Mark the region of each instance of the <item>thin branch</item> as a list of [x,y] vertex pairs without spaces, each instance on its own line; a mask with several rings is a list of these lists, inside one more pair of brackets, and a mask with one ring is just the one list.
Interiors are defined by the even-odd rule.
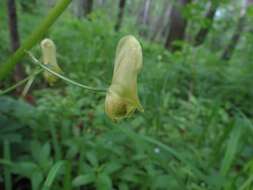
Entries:
[[81,84],[60,74],[56,72],[55,72],[47,67],[47,66],[44,65],[29,52],[27,50],[26,53],[30,56],[34,63],[46,70],[52,74],[63,80],[72,84],[88,90],[95,91],[99,91],[106,92],[107,90],[103,88],[96,88]]

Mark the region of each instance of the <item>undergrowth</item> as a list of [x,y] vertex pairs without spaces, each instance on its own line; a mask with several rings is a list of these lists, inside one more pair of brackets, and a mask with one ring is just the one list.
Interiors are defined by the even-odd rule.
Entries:
[[[210,51],[204,46],[194,48],[185,43],[182,52],[170,53],[160,45],[140,38],[143,49],[144,67],[139,80],[139,93],[145,112],[136,114],[132,117],[116,124],[111,122],[104,114],[104,93],[91,93],[77,87],[61,82],[52,87],[47,87],[44,83],[42,78],[38,78],[27,101],[6,96],[0,97],[0,138],[1,146],[7,141],[9,142],[10,158],[3,152],[0,161],[0,172],[6,166],[11,173],[14,186],[22,183],[29,189],[79,189],[83,188],[88,189],[174,189],[205,190],[222,189],[251,190],[253,165],[252,137],[253,129],[252,121],[253,93],[251,86],[252,76],[252,64],[250,64],[250,54],[245,54],[243,64],[239,59],[235,59],[229,63],[220,61],[218,54]],[[124,35],[130,31],[126,29],[119,33],[114,32],[112,23],[103,12],[98,11],[91,14],[88,19],[79,20],[72,18],[67,14],[57,22],[47,35],[54,40],[57,46],[59,64],[67,76],[80,82],[96,86],[108,86],[111,80],[114,55],[117,42]],[[40,56],[38,44],[32,50],[35,55]],[[6,40],[3,34],[7,31],[1,31],[1,42]],[[28,71],[30,66],[28,59],[25,64]],[[4,52],[5,47],[1,43],[0,50]],[[1,172],[0,183],[5,182]],[[36,18],[29,18],[31,22],[35,22]],[[137,34],[137,30],[130,33]],[[1,55],[1,62],[5,55]]]

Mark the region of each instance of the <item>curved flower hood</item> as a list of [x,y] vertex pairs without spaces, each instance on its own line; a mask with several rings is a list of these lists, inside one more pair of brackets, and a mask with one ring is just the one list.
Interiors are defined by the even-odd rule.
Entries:
[[[41,43],[42,56],[43,62],[47,67],[55,72],[60,73],[62,72],[61,68],[58,66],[56,56],[56,48],[54,42],[50,39],[44,39]],[[47,82],[51,85],[56,82],[58,78],[49,72],[47,71],[44,72],[44,77]]]
[[137,80],[138,74],[142,68],[143,65],[142,50],[141,46],[137,39],[133,36],[129,35],[122,38],[119,42],[116,50],[116,54],[112,82],[107,92],[105,103],[105,110],[108,116],[113,120],[119,120],[126,117],[130,116],[136,109],[143,112],[144,110],[139,100],[137,90]]

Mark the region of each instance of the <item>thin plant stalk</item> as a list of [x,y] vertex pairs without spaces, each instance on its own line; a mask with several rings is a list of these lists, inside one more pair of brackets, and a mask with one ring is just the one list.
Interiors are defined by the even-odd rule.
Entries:
[[20,95],[24,98],[25,98],[33,82],[35,78],[34,74],[28,81],[25,86],[25,87],[22,92],[22,95]]
[[65,173],[63,186],[63,190],[68,190],[72,188],[71,179],[72,175],[71,177],[72,167],[71,168],[72,164],[70,160],[68,160],[67,162],[66,160],[65,167]]
[[24,84],[32,78],[36,77],[35,76],[43,71],[43,69],[39,69],[41,70],[38,70],[33,73],[17,83],[10,87],[4,90],[0,90],[0,96],[5,94],[11,91],[16,89],[17,87],[22,85]]
[[[11,174],[9,168],[9,166],[5,166],[4,169],[4,175],[5,189],[8,190],[12,190]],[[10,146],[10,144],[8,140],[4,140],[4,159],[8,161],[12,160],[11,159]]]
[[46,70],[52,74],[65,81],[74,85],[78,86],[87,90],[96,91],[106,92],[106,89],[100,88],[96,88],[81,84],[60,74],[56,72],[55,72],[47,67],[48,66],[43,65],[40,61],[33,56],[32,53],[28,52],[27,52],[29,56],[30,56],[34,63]]
[[62,153],[61,155],[61,150],[60,143],[58,141],[57,136],[57,132],[55,126],[51,125],[53,126],[50,126],[50,131],[52,138],[52,143],[54,148],[55,154],[55,158],[57,161],[61,159],[61,157]]

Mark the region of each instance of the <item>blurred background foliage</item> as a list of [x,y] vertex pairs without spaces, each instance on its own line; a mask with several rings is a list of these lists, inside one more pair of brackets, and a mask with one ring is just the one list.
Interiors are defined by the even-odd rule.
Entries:
[[[122,1],[110,0],[73,0],[70,6],[48,32],[45,36],[53,39],[57,47],[58,61],[65,75],[81,83],[101,87],[108,87],[112,78],[113,62],[117,43],[123,35],[132,34],[139,39],[143,47],[144,67],[140,75],[138,83],[140,99],[145,109],[145,113],[136,113],[130,118],[117,123],[111,122],[104,113],[104,94],[90,92],[61,81],[52,87],[47,86],[42,76],[38,76],[28,94],[25,98],[19,98],[16,93],[0,97],[0,189],[50,189],[54,190],[63,189],[97,189],[102,190],[117,189],[122,190],[133,189],[208,190],[218,189],[231,190],[253,190],[253,123],[253,89],[251,85],[253,78],[253,34],[252,30],[253,10],[250,0],[224,0],[220,1],[198,0],[187,1],[157,0],[126,0],[122,10],[124,10],[120,27],[115,30],[115,25],[118,21]],[[55,0],[16,0],[16,6],[20,44],[25,39],[47,14],[49,9],[55,4]],[[9,36],[7,0],[0,1],[0,66],[11,54],[11,41]],[[26,56],[20,63],[27,76],[35,67]],[[195,44],[196,37],[201,29],[208,32],[200,44]],[[1,89],[11,86],[15,80],[10,77],[0,84]],[[176,26],[186,24],[183,38],[173,35],[181,32]],[[36,57],[41,57],[39,43],[31,50]],[[205,16],[214,3],[213,19]],[[231,51],[231,44],[236,33],[238,38]],[[173,21],[172,11],[176,12],[176,25]],[[87,9],[88,3],[92,3],[92,8]],[[232,52],[225,56],[227,49]]]

